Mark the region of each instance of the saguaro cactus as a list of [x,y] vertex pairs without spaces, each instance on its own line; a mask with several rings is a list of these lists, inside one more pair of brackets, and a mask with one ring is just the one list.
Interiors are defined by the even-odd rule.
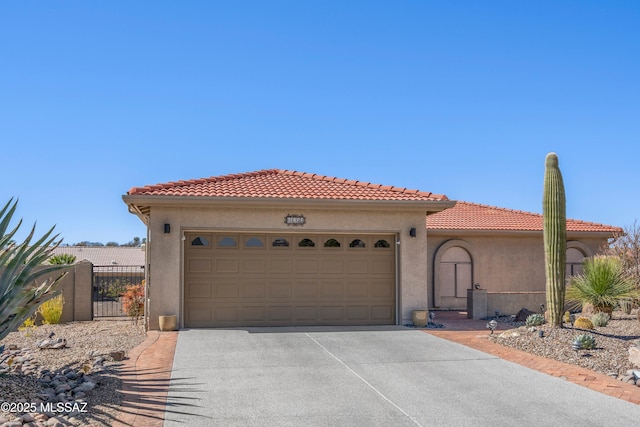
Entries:
[[551,326],[561,328],[564,309],[565,289],[566,235],[566,203],[563,180],[558,164],[558,156],[554,153],[550,153],[546,156],[545,167],[543,205],[543,228],[545,255],[547,321]]

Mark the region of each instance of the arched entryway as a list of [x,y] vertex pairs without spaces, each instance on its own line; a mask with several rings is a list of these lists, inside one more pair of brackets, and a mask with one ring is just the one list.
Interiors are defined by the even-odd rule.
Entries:
[[438,249],[435,256],[434,265],[434,295],[433,306],[436,307],[454,309],[466,309],[467,305],[467,290],[472,288],[474,283],[477,283],[477,277],[474,276],[475,272],[473,263],[475,250],[468,242],[456,239],[445,242]]

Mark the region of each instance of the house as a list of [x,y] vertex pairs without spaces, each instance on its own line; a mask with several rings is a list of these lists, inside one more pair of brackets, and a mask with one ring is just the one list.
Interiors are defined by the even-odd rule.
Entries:
[[[410,322],[412,311],[438,307],[461,308],[466,304],[465,291],[476,283],[493,293],[491,304],[502,304],[502,294],[521,293],[517,297],[507,296],[509,308],[539,297],[540,269],[544,279],[544,263],[538,263],[542,244],[541,228],[527,230],[526,222],[508,229],[485,229],[494,211],[501,220],[513,215],[517,221],[532,220],[536,215],[464,203],[458,206],[444,195],[293,171],[273,169],[254,172],[136,187],[122,197],[129,209],[147,225],[147,276],[151,329],[158,329],[158,316],[177,315],[180,327],[229,327],[240,326],[401,324]],[[574,247],[584,256],[589,255],[617,229],[593,224],[587,231],[576,230]],[[486,221],[473,229],[473,213],[463,210],[465,206],[482,207]],[[470,213],[457,224],[446,212]]]
[[52,256],[64,254],[72,255],[76,257],[76,263],[84,261],[88,261],[95,266],[138,266],[143,267],[145,264],[145,247],[104,246],[59,246],[52,250]]
[[[430,307],[444,309],[468,309],[467,293],[469,289],[479,288],[486,291],[486,313],[491,316],[496,311],[506,314],[512,314],[524,307],[536,311],[546,301],[543,235],[543,217],[539,214],[459,201],[452,208],[427,216],[428,243]],[[567,235],[566,272],[568,276],[581,273],[583,259],[601,251],[614,234],[622,232],[621,228],[589,222],[567,219],[566,225]]]

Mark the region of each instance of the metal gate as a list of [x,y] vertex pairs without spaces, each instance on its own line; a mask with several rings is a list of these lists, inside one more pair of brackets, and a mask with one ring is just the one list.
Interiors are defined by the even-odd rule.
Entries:
[[126,290],[128,286],[142,284],[145,276],[144,266],[132,266],[111,265],[107,266],[93,266],[92,281],[93,317],[117,317],[126,316],[123,310],[122,295]]

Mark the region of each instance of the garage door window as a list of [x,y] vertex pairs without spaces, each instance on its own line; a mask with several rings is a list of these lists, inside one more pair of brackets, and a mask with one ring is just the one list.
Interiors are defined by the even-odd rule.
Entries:
[[272,242],[272,246],[275,247],[289,247],[289,242],[284,238],[277,238]]
[[194,246],[209,246],[209,241],[205,237],[199,236],[197,237],[191,241],[191,245]]
[[349,247],[352,248],[365,248],[366,246],[365,242],[363,240],[359,239],[355,239],[350,243]]
[[222,237],[218,242],[218,247],[225,248],[233,248],[237,247],[237,243],[235,239],[231,237]]
[[328,239],[324,244],[324,247],[327,248],[340,248],[341,245],[339,241],[335,239],[331,238],[332,239]]
[[245,247],[250,248],[263,248],[264,246],[263,240],[257,237],[250,237],[252,238],[248,238],[245,242]]
[[298,245],[300,247],[315,247],[315,242],[312,240],[308,238],[305,238],[301,240]]
[[375,248],[390,248],[391,245],[390,245],[388,241],[382,239],[377,241],[376,241],[374,245]]

